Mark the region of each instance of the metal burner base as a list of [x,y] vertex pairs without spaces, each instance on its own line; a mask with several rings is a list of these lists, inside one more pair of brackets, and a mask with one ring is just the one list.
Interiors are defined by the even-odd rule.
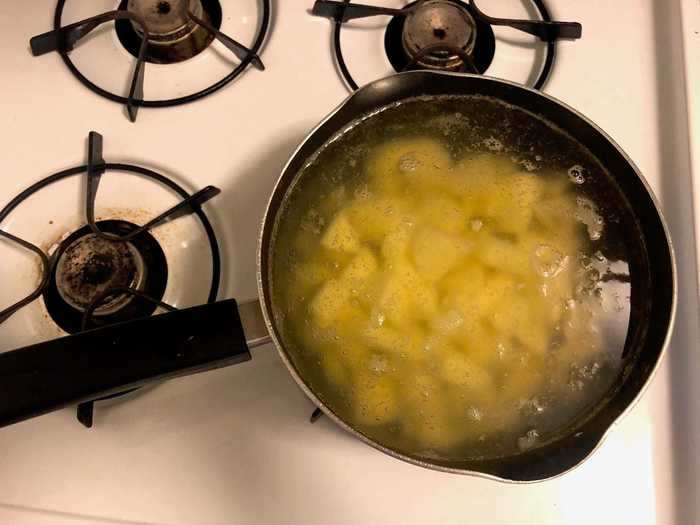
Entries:
[[[164,252],[153,236],[147,232],[143,232],[128,242],[140,256],[143,266],[142,282],[139,287],[142,292],[154,299],[159,300],[163,297],[168,277],[168,268]],[[65,287],[61,287],[61,276],[58,271],[60,265],[54,265],[52,269],[49,284],[43,295],[45,306],[52,319],[60,328],[69,333],[76,333],[82,330],[84,308],[76,307],[75,301],[67,300]],[[121,296],[117,296],[108,305],[118,301],[121,307],[116,309],[111,308],[103,314],[98,310],[89,318],[86,329],[151,315],[158,306],[153,302],[144,300],[138,297],[130,297],[126,300],[120,300]],[[138,228],[135,224],[119,220],[109,220],[96,223],[102,232],[123,236]],[[54,260],[59,260],[80,239],[92,235],[90,227],[84,226],[67,237],[53,254]],[[93,298],[87,297],[85,302],[90,303]]]
[[[389,61],[397,73],[411,68],[412,58],[407,54],[404,36],[404,30],[407,19],[405,16],[394,16],[387,26],[384,39],[385,49]],[[495,54],[495,37],[491,26],[477,18],[474,19],[476,37],[468,52],[472,59],[478,73],[484,73],[490,65]],[[416,66],[420,68],[433,69],[458,70],[462,60],[456,58],[457,69],[454,66],[454,60],[451,67],[439,67],[439,61],[433,66],[421,63]],[[449,4],[455,4],[466,12],[471,14],[471,8],[466,4],[458,0],[450,0]],[[409,8],[417,3],[413,1],[405,7]],[[438,38],[435,43],[440,43]]]
[[[151,63],[166,64],[182,62],[196,56],[207,48],[214,39],[213,35],[201,27],[196,27],[184,37],[172,42],[156,42],[150,41],[146,51],[145,60]],[[142,39],[135,26],[129,19],[115,20],[115,29],[120,42],[131,55],[138,57]],[[217,29],[221,29],[222,17],[222,9],[218,0],[201,0],[202,11],[201,17]],[[127,10],[129,0],[121,0],[118,9]]]

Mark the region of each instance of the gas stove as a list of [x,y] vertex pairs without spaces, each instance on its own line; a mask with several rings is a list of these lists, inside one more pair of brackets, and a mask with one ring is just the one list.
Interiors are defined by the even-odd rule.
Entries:
[[[679,254],[681,286],[696,291],[691,165],[680,23],[692,34],[700,24],[683,2],[622,1],[611,5],[582,5],[571,0],[373,1],[371,6],[345,2],[242,0],[140,0],[41,0],[29,6],[0,5],[4,46],[0,51],[6,71],[0,101],[4,170],[0,186],[0,254],[5,262],[0,271],[0,352],[125,319],[232,297],[245,301],[256,297],[255,252],[260,221],[268,197],[284,163],[308,130],[356,87],[400,70],[423,68],[483,73],[541,88],[588,115],[620,143],[640,167],[664,205]],[[93,523],[364,522],[499,522],[580,523],[621,520],[643,523],[690,523],[700,512],[687,498],[700,478],[698,460],[688,456],[700,434],[685,414],[697,412],[699,362],[688,352],[697,338],[697,293],[688,293],[682,301],[674,346],[648,391],[588,462],[556,481],[520,487],[426,471],[395,461],[350,438],[323,419],[309,426],[311,407],[271,348],[257,349],[250,363],[156,384],[120,396],[81,405],[76,425],[75,406],[0,430],[0,520],[4,523]],[[526,22],[539,19],[565,22],[536,26]],[[130,235],[126,244],[109,238]]]

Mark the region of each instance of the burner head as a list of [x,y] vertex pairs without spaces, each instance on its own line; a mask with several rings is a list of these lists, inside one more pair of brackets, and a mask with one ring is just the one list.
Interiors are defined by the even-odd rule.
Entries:
[[[143,285],[145,268],[142,257],[132,243],[107,240],[95,234],[89,234],[79,238],[69,245],[58,259],[55,276],[58,292],[65,301],[76,309],[83,311],[102,293],[114,287],[130,287],[140,291]],[[93,311],[96,316],[111,314],[119,310],[135,298],[126,294],[121,294],[111,298]]]
[[[399,72],[411,69],[428,69],[463,72],[473,72],[484,73],[492,62],[495,51],[495,38],[491,25],[474,16],[471,6],[459,0],[419,0],[407,4],[405,8],[415,8],[406,15],[397,15],[390,20],[385,33],[384,43],[387,57],[395,71]],[[471,64],[465,64],[466,56],[470,59]]]
[[463,61],[457,53],[446,50],[438,50],[421,55],[422,51],[432,46],[444,46],[448,48],[459,49],[470,55],[474,50],[477,34],[477,29],[475,21],[467,9],[461,5],[448,0],[426,0],[416,10],[407,15],[403,28],[402,41],[406,54],[420,66],[427,68],[445,70],[459,70],[463,65]]
[[[100,295],[115,287],[128,287],[139,291],[156,300],[161,300],[165,291],[168,275],[168,267],[164,252],[154,237],[149,232],[142,232],[129,241],[114,241],[105,239],[93,233],[88,225],[72,233],[60,243],[53,255],[56,262],[52,267],[48,286],[43,295],[46,310],[54,322],[67,333],[75,333],[82,330],[83,315],[92,302]],[[115,293],[96,308],[86,327],[91,328],[151,315],[157,306],[150,301],[124,293]],[[106,220],[95,223],[102,232],[123,236],[139,228],[132,223],[119,220]]]
[[[202,3],[198,0],[128,0],[127,10],[144,20],[149,32],[149,43],[157,45],[162,44],[172,44],[190,36],[197,27],[196,23],[190,20],[188,11],[192,12],[197,18],[201,18],[203,13]],[[134,28],[142,37],[142,29],[140,25],[133,23]]]
[[[188,11],[199,19],[203,19],[218,29],[221,24],[221,7],[218,0],[122,0],[118,9],[125,9],[138,16],[144,21],[149,33],[148,44],[146,51],[146,60],[153,63],[175,63],[191,58],[207,48],[214,38],[208,31],[188,17]],[[118,20],[116,24],[116,31],[121,42],[132,55],[137,56],[143,35],[143,30],[140,25],[128,20]]]

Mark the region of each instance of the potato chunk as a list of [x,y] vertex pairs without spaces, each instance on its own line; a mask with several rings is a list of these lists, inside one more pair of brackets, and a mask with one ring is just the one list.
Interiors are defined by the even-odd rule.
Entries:
[[398,264],[404,264],[408,259],[414,228],[412,224],[402,223],[397,229],[388,233],[382,242],[381,253],[383,257],[389,265]]
[[412,139],[406,138],[391,141],[376,149],[368,162],[367,169],[374,186],[384,192],[390,194],[396,194],[404,190],[407,184],[412,184],[430,187],[440,183],[440,177],[449,170],[451,163],[450,156],[446,150],[439,142],[425,138]]
[[365,328],[363,334],[365,343],[371,347],[377,348],[389,353],[403,358],[409,357],[413,360],[420,359],[424,352],[425,338],[423,332],[418,328],[399,331],[387,326],[383,326],[377,327],[372,326]]
[[418,204],[415,212],[418,219],[423,223],[435,229],[444,231],[450,234],[459,234],[465,231],[468,225],[468,219],[470,218],[459,201],[445,194],[439,193],[431,193],[429,197],[424,199]]
[[347,284],[338,279],[330,279],[321,288],[310,304],[310,310],[314,320],[319,327],[324,328],[330,326],[339,316],[351,295],[351,291]]
[[531,246],[518,243],[518,242],[491,235],[487,237],[482,238],[475,249],[476,257],[487,266],[493,269],[497,270],[518,276],[528,276],[532,275],[531,255],[530,252]]
[[360,247],[360,240],[355,230],[348,219],[344,214],[339,214],[328,227],[321,238],[321,245],[328,249],[348,253],[355,253]]
[[471,243],[463,238],[446,233],[442,231],[429,228],[423,228],[416,232],[412,245],[412,254],[416,269],[420,276],[431,282],[435,282],[444,276],[462,260],[472,249]]
[[363,247],[357,253],[344,270],[342,274],[342,279],[351,286],[360,286],[376,273],[379,267],[376,258],[370,249]]
[[543,191],[543,182],[534,174],[514,174],[503,177],[496,186],[496,190],[487,197],[482,197],[480,210],[482,215],[493,220],[498,230],[508,234],[519,234],[525,232],[530,226],[536,203]]
[[357,199],[348,207],[347,212],[349,220],[361,241],[377,243],[381,243],[388,234],[396,230],[402,222],[403,210],[402,205],[398,200],[371,197],[366,199]]
[[530,299],[518,295],[505,298],[496,305],[490,319],[493,325],[499,332],[516,338],[529,349],[539,354],[545,352],[552,334],[553,326],[546,317],[541,305]]
[[365,377],[357,381],[355,386],[353,403],[355,411],[355,416],[358,423],[365,425],[377,425],[384,424],[393,420],[399,415],[399,406],[395,386],[391,380],[385,377],[379,378],[369,377]]

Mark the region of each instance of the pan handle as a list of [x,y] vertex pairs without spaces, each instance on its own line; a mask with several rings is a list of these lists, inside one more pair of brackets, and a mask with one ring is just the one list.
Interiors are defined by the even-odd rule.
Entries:
[[134,388],[151,381],[172,378],[239,363],[251,359],[249,348],[269,341],[258,300],[238,306],[236,300],[231,299],[95,329],[0,354],[0,427],[78,403]]

